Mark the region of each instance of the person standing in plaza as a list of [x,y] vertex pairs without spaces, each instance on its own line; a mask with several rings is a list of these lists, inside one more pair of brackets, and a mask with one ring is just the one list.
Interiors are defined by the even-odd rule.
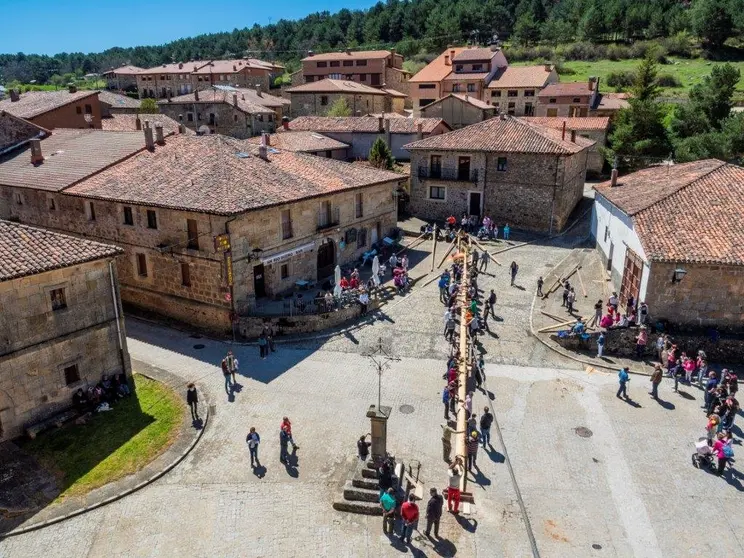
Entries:
[[228,351],[228,352],[225,358],[228,369],[232,377],[233,384],[237,383],[235,375],[238,368],[238,362],[234,355],[233,355],[232,351]]
[[571,287],[568,292],[566,301],[567,303],[567,310],[569,314],[573,314],[574,309],[573,307],[575,300],[576,295],[573,287]]
[[289,437],[283,429],[279,433],[280,449],[280,462],[286,465],[290,465],[289,455],[288,451]]
[[371,436],[371,434],[366,434],[361,436],[357,443],[358,456],[361,461],[366,461],[369,455],[369,449],[372,444],[366,440],[367,436]]
[[485,449],[487,444],[490,444],[490,430],[493,422],[494,416],[490,411],[488,407],[484,407],[484,411],[480,419],[480,434],[483,447]]
[[260,358],[265,359],[268,353],[268,342],[266,336],[264,332],[262,332],[259,337],[258,342],[259,349],[260,353]]
[[451,315],[450,315],[446,322],[445,329],[445,339],[452,341],[454,340],[454,336],[456,324],[454,320]]
[[639,333],[636,337],[636,358],[641,360],[645,352],[646,347],[648,340],[648,334],[647,330],[645,326],[641,326]]
[[605,339],[604,332],[600,332],[600,334],[597,340],[597,356],[598,358],[602,358],[604,349],[605,341]]
[[478,251],[474,248],[472,251],[472,263],[473,269],[477,269],[478,267],[479,259],[480,255]]
[[650,377],[650,381],[652,384],[652,389],[649,393],[653,399],[658,400],[658,387],[662,380],[663,373],[661,365],[657,363],[654,367],[654,370]]
[[445,271],[441,276],[438,283],[439,291],[440,295],[439,299],[441,303],[447,304],[449,297],[448,286],[449,288],[449,274]]
[[260,436],[256,431],[255,427],[251,427],[246,439],[249,450],[251,462],[251,467],[256,467],[260,466],[258,455],[258,447],[260,443]]
[[391,273],[392,276],[394,274],[393,273],[398,263],[398,259],[395,253],[393,252],[390,257],[388,261]]
[[407,255],[404,254],[401,258],[400,262],[400,266],[405,270],[407,271],[408,270],[409,262]]
[[540,276],[537,281],[537,296],[543,296],[543,294],[542,290],[544,282],[542,276]]
[[488,252],[484,251],[480,259],[480,262],[479,271],[485,273],[487,270],[488,265],[490,258]]
[[292,446],[295,451],[300,448],[295,442],[293,438],[292,425],[288,417],[284,416],[282,420],[282,423],[280,427],[281,431],[285,433],[289,442]]
[[443,388],[442,394],[442,401],[444,405],[444,416],[445,420],[449,421],[449,408],[450,403],[449,398],[449,387],[448,385]]
[[400,540],[409,544],[411,543],[412,533],[415,527],[419,517],[419,510],[418,506],[415,502],[415,495],[410,493],[407,500],[401,507],[401,516],[403,523],[401,531]]
[[426,514],[426,522],[425,535],[431,539],[431,528],[434,527],[434,537],[438,539],[439,537],[439,526],[443,509],[443,497],[438,493],[436,488],[432,487],[430,490],[430,498],[427,503]]
[[477,459],[477,454],[479,446],[479,439],[478,434],[476,430],[472,430],[466,443],[467,447],[467,471],[472,472],[473,467],[477,467],[476,461]]
[[275,343],[274,341],[275,333],[273,325],[269,322],[264,326],[264,330],[267,338],[268,346],[271,352],[275,352]]
[[518,271],[518,266],[516,262],[512,261],[510,268],[511,282],[511,286],[514,286],[515,281]]
[[627,383],[629,380],[629,367],[625,367],[618,372],[619,388],[616,397],[620,398],[622,393],[622,398],[628,399],[627,390]]
[[494,314],[494,306],[497,300],[497,297],[495,293],[494,289],[491,289],[489,296],[486,302],[486,309],[484,313],[484,317],[486,317],[490,314],[493,318]]
[[505,224],[503,231],[504,240],[508,241],[510,236],[510,228],[508,224],[509,223]]
[[395,511],[397,503],[394,495],[394,491],[392,487],[390,487],[383,492],[379,500],[383,513],[383,533],[389,535],[394,535],[394,529]]
[[594,306],[594,315],[592,319],[589,324],[591,326],[599,326],[602,318],[603,302],[600,298]]
[[365,290],[362,290],[359,296],[359,301],[361,308],[361,315],[364,316],[367,314],[369,302],[369,296]]
[[455,514],[459,514],[459,507],[461,498],[460,485],[463,472],[463,465],[461,456],[457,456],[448,469],[448,476],[449,480],[447,496],[448,510],[449,511]]
[[224,376],[225,382],[225,390],[229,395],[232,391],[231,372],[228,366],[227,357],[222,359],[221,366],[222,372]]
[[191,414],[193,420],[199,420],[198,409],[198,395],[194,383],[189,383],[187,386],[187,392],[186,396],[187,402],[190,408]]

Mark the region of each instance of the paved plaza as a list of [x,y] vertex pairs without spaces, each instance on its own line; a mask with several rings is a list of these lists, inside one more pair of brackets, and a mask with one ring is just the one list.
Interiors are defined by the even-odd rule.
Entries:
[[[503,448],[493,428],[493,449],[479,451],[477,475],[469,477],[475,498],[474,514],[458,519],[445,512],[437,545],[417,531],[410,547],[391,542],[382,532],[381,518],[340,513],[331,509],[355,463],[355,440],[370,429],[365,409],[377,399],[377,375],[364,354],[380,337],[391,352],[402,359],[383,375],[382,399],[394,409],[388,425],[390,451],[401,461],[419,460],[424,488],[446,486],[440,439],[443,414],[441,395],[448,346],[443,337],[443,311],[434,282],[388,304],[365,323],[334,336],[281,344],[267,360],[260,360],[255,345],[233,348],[240,361],[240,391],[229,397],[218,365],[229,345],[135,320],[128,320],[129,345],[135,370],[142,362],[165,370],[207,392],[215,408],[200,443],[179,466],[151,485],[113,504],[47,528],[0,541],[0,557],[289,557],[396,556],[531,557],[530,532],[542,557],[744,556],[743,474],[731,469],[723,479],[693,468],[689,459],[705,425],[700,392],[694,387],[675,395],[666,380],[659,389],[663,405],[648,397],[649,379],[634,375],[629,390],[633,405],[615,398],[616,375],[591,370],[550,350],[531,336],[529,321],[536,279],[568,257],[574,248],[568,240],[557,245],[537,244],[496,255],[504,267],[491,264],[479,287],[497,291],[496,320],[481,340],[486,353],[487,388],[493,396],[477,393],[474,406],[478,413],[492,403],[505,444]],[[283,414],[291,417],[299,449],[288,467],[279,462],[278,429]],[[265,469],[252,471],[244,436],[255,425],[262,438],[259,456]],[[507,268],[513,258],[520,266],[516,287],[510,287]],[[399,412],[402,405],[413,406],[411,414]],[[417,266],[428,272],[430,259]],[[515,486],[504,453],[513,467]],[[521,511],[527,509],[529,528]]]

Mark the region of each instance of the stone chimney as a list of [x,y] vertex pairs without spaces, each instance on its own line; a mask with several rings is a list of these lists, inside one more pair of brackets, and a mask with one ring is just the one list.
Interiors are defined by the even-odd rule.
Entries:
[[315,53],[311,50],[308,50],[307,53],[307,57],[312,57],[314,54]]
[[283,116],[282,119],[282,125],[285,131],[288,131],[289,129],[289,119],[287,116]]
[[76,85],[71,83],[71,84],[68,85],[68,89],[69,93],[73,94],[77,92],[77,88]]
[[351,55],[351,50],[350,48],[346,48],[346,51],[345,51],[347,55]]
[[416,126],[417,132],[416,137],[417,135],[417,140],[419,140],[423,139],[423,124],[419,121]]
[[233,64],[233,70],[234,72],[237,71],[237,65],[235,64]]
[[449,54],[445,54],[444,58],[444,62],[446,66],[449,66],[450,64],[450,58]]
[[17,89],[11,89],[10,92],[10,98],[11,102],[16,102],[20,100],[20,95]]
[[256,84],[255,89],[258,96],[261,97],[262,95],[261,89],[261,85],[260,84]]
[[450,59],[453,63],[456,55],[456,53],[454,49],[453,49],[451,50],[450,51]]
[[268,161],[268,147],[266,143],[266,134],[262,132],[261,141],[261,142],[259,146],[259,157],[263,159],[264,160]]
[[37,138],[31,140],[30,144],[31,146],[31,163],[34,165],[38,165],[45,161],[42,153],[41,140]]
[[384,117],[384,113],[383,111],[382,116],[378,117],[378,132],[381,133],[384,131],[384,122],[385,118]]
[[194,93],[194,99],[195,101],[199,101],[199,94],[198,90],[195,90]]
[[589,77],[588,80],[588,87],[590,91],[594,91],[596,79],[598,78],[594,77]]
[[238,105],[238,97],[237,93],[233,93],[233,106],[237,107]]
[[572,143],[576,143],[576,130],[571,130],[571,141]]
[[544,66],[544,70],[547,72],[551,72],[553,68],[554,67],[550,64],[545,64]]
[[163,128],[162,123],[158,122],[154,123],[155,131],[156,143],[159,145],[165,145],[165,141]]
[[391,129],[390,131],[391,123],[390,118],[386,118],[384,122],[385,134],[385,141],[389,148],[391,145]]
[[145,119],[144,127],[144,131],[145,143],[146,149],[153,151],[154,149],[153,131],[150,125],[150,121]]
[[137,131],[140,131],[142,128],[142,124],[139,115],[137,115],[135,121],[135,127]]
[[179,62],[178,67],[180,69],[184,68],[183,67],[183,63],[181,62]]
[[185,124],[181,123],[178,126],[179,135],[180,134],[185,134],[186,130]]
[[617,168],[613,168],[611,172],[611,179],[610,183],[611,187],[616,187],[617,185],[618,174],[618,170]]
[[562,141],[565,141],[566,127],[566,122],[564,119],[562,127]]

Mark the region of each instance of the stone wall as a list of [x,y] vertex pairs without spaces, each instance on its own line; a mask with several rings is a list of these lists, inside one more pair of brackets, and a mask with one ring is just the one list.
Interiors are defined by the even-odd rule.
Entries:
[[552,216],[552,225],[549,232],[554,233],[562,230],[565,226],[571,213],[583,196],[589,150],[585,149],[578,153],[561,158],[563,165],[557,176],[558,178],[555,201],[551,210]]
[[137,79],[135,74],[124,75],[114,74],[106,78],[107,83],[106,88],[110,90],[123,91],[137,91]]
[[480,122],[495,115],[493,110],[485,111],[456,97],[449,97],[421,109],[421,117],[443,118],[453,129],[457,129]]
[[386,107],[385,103],[386,99],[385,95],[341,93],[296,93],[290,92],[291,104],[291,117],[306,116],[325,116],[335,101],[341,98],[345,98],[352,111],[352,116],[383,112]]
[[[248,114],[238,109],[228,102],[212,103],[199,102],[187,104],[183,103],[163,103],[159,105],[161,113],[184,125],[188,128],[197,131],[203,126],[207,126],[211,133],[217,133],[243,139],[259,135],[264,131],[272,134],[276,129],[276,118],[274,114]],[[210,115],[214,115],[214,123],[211,125],[212,120]]]
[[404,100],[406,108],[411,108],[410,87],[409,80],[411,76],[405,72],[395,68],[385,67],[385,73],[384,82],[387,88],[398,91],[407,95],[407,96]]
[[[100,102],[97,94],[95,94],[46,112],[32,118],[27,119],[37,125],[51,130],[55,128],[67,128],[84,129],[95,128],[100,129],[102,126],[101,120],[102,116]],[[90,124],[85,120],[86,110],[86,104],[92,119]]]

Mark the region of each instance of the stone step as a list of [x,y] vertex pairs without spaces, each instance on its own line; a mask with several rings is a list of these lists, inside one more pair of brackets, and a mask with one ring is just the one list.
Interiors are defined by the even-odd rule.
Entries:
[[362,477],[369,479],[377,479],[379,478],[379,474],[377,470],[366,468],[362,468],[361,471]]
[[378,503],[359,501],[354,501],[338,500],[333,502],[333,508],[339,511],[376,516],[382,516],[382,509]]
[[379,489],[367,489],[353,486],[352,481],[347,481],[344,487],[343,496],[345,500],[356,501],[362,501],[376,503],[379,501]]
[[379,490],[379,481],[376,479],[358,478],[354,478],[351,482],[354,487],[367,489],[372,490]]

